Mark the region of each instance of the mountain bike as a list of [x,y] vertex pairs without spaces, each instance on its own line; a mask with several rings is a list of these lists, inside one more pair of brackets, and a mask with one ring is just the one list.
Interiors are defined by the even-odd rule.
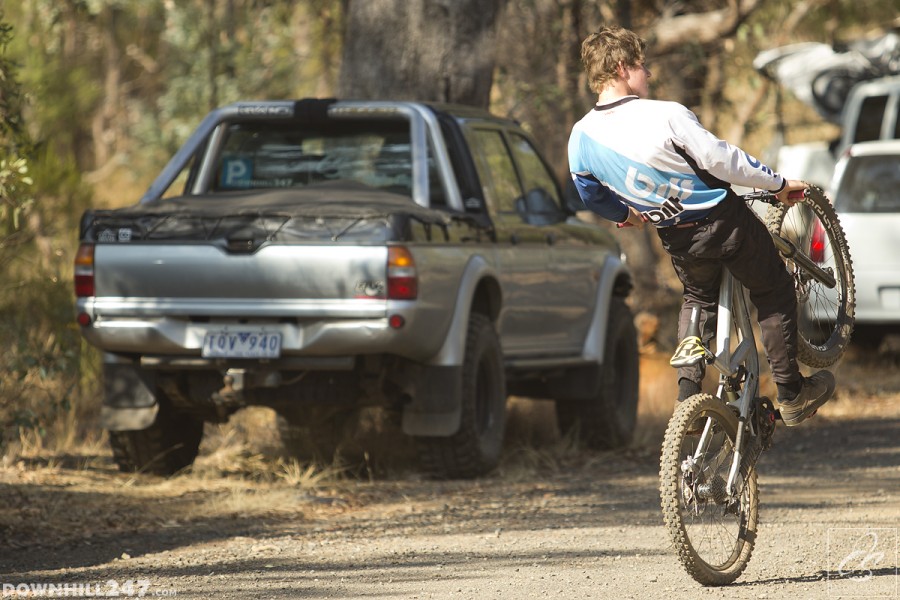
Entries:
[[[769,398],[759,396],[760,357],[756,343],[749,301],[743,288],[726,269],[722,278],[716,318],[715,348],[700,339],[700,309],[694,308],[687,337],[681,341],[670,363],[676,368],[705,361],[720,371],[716,394],[698,393],[681,402],[669,421],[662,446],[660,469],[660,497],[665,523],[683,567],[699,584],[724,585],[734,582],[748,565],[757,535],[759,503],[756,465],[761,453],[772,445],[773,435],[781,416]],[[747,201],[768,203],[765,223],[794,280],[798,303],[798,360],[809,366],[820,368],[833,365],[843,353],[852,334],[855,305],[855,291],[849,247],[834,209],[819,187],[809,186],[794,206],[783,205],[770,192],[755,192],[743,197]]]

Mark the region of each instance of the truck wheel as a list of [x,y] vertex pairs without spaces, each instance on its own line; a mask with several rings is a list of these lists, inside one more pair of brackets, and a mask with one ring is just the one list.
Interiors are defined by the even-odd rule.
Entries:
[[561,400],[556,402],[556,413],[560,430],[564,433],[574,430],[579,439],[592,449],[607,449],[625,446],[631,441],[636,424],[639,382],[639,362],[637,336],[631,311],[622,298],[613,298],[610,306],[603,364],[599,366],[600,370],[597,392],[587,400]]
[[462,372],[462,410],[460,428],[454,435],[447,437],[418,437],[417,442],[421,463],[427,473],[435,478],[474,478],[489,472],[497,466],[502,448],[506,422],[506,390],[503,357],[499,339],[490,320],[482,314],[472,313],[468,324],[464,362]]
[[127,472],[139,472],[165,476],[172,475],[191,465],[198,453],[203,431],[203,421],[199,421],[187,415],[177,413],[171,409],[165,401],[161,401],[155,421],[148,429],[133,431],[109,431],[109,437],[114,459],[120,470]]
[[331,464],[339,450],[344,436],[346,426],[352,410],[342,408],[322,407],[307,407],[303,410],[286,410],[279,412],[277,423],[283,446],[287,455],[300,460],[309,460]]

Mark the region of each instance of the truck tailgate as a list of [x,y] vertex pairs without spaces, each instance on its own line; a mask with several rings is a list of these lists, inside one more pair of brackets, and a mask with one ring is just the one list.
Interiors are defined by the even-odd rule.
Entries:
[[219,245],[207,244],[132,243],[128,244],[98,244],[95,249],[97,297],[173,299],[210,299],[311,300],[339,300],[383,297],[387,251],[387,246],[305,245],[281,244],[265,245],[252,254],[229,253]]

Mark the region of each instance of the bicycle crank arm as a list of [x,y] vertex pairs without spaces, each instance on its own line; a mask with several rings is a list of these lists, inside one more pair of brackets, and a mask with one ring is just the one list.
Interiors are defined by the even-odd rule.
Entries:
[[785,258],[792,260],[799,265],[811,275],[815,280],[829,288],[836,288],[837,282],[833,275],[818,266],[808,257],[797,249],[797,247],[791,242],[778,235],[773,233],[772,238],[776,247]]

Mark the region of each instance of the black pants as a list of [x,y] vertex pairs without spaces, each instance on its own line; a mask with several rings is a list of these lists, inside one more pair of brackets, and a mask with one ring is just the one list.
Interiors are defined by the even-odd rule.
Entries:
[[[749,291],[750,299],[756,307],[764,346],[775,383],[789,383],[799,380],[800,374],[797,362],[797,304],[792,280],[765,227],[740,197],[730,194],[728,198],[715,208],[708,223],[693,226],[658,228],[658,234],[684,287],[684,301],[680,315],[678,329],[679,340],[685,338],[693,306],[701,307],[701,337],[706,343],[715,335],[716,313],[723,266]],[[705,364],[678,369],[678,376],[699,382],[703,379]]]

